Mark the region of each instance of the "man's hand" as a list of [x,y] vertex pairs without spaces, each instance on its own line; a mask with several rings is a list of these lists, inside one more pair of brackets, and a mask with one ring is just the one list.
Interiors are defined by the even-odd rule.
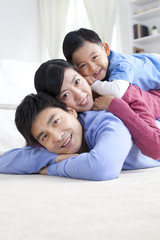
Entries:
[[43,168],[37,173],[44,175],[48,175],[47,172],[47,170],[48,166],[47,166]]
[[[61,154],[57,155],[55,162],[56,163],[60,162],[61,161],[69,158],[74,156],[78,156],[80,154]],[[48,166],[47,166],[43,168],[37,173],[44,175],[48,175],[47,172],[47,170]]]
[[74,156],[78,156],[80,154],[61,154],[57,155],[55,162],[56,163],[60,162],[61,161],[69,158]]
[[96,80],[93,76],[92,76],[85,77],[86,80],[90,86],[94,83],[97,79]]
[[93,110],[107,110],[110,104],[115,97],[110,95],[103,95],[105,96],[101,96],[95,99],[94,103],[94,107]]

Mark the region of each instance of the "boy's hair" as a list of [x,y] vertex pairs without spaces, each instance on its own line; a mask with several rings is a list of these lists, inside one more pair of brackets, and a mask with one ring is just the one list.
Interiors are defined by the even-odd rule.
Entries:
[[57,97],[60,93],[61,87],[63,82],[65,69],[71,68],[75,70],[74,66],[62,59],[54,59],[45,62],[41,64],[39,68],[37,70],[34,77],[34,84],[37,91],[38,92],[44,92],[49,94],[53,96],[53,97]]
[[102,40],[101,39],[98,35],[97,33],[92,30],[83,28],[81,28],[78,30],[72,31],[68,33],[65,37],[63,41],[63,53],[65,57],[68,62],[72,63],[72,56],[73,54],[78,48],[83,46],[84,41],[87,41],[98,44],[98,45],[102,44]]
[[65,104],[61,102],[49,95],[45,93],[39,93],[37,94],[31,94],[26,96],[19,105],[16,110],[15,117],[15,123],[17,128],[21,134],[22,134],[26,141],[27,145],[31,146],[35,146],[33,145],[38,144],[38,141],[32,136],[31,131],[32,123],[35,119],[38,114],[43,110],[48,107],[60,108],[68,112],[68,110]]

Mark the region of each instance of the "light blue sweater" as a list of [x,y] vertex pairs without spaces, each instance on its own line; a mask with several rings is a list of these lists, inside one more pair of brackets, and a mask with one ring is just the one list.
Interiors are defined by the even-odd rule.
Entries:
[[160,57],[152,54],[131,54],[133,55],[126,54],[122,54],[111,50],[109,57],[108,55],[109,66],[107,71],[106,80],[111,81],[116,79],[120,79],[125,80],[133,84],[138,86],[142,89],[145,90],[156,89],[160,89]]

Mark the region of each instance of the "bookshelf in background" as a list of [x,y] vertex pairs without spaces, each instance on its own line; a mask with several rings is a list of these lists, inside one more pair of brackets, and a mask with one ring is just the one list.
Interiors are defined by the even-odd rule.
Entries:
[[[133,52],[134,53],[135,53],[135,49],[142,49],[144,52],[151,53],[155,52],[160,54],[160,0],[130,0],[130,9],[129,7],[130,13],[131,37],[131,41]],[[156,31],[152,31],[155,30],[156,27]]]

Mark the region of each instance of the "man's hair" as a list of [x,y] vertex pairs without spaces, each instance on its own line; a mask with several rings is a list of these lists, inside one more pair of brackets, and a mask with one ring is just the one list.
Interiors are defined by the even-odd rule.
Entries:
[[68,62],[72,63],[72,56],[75,51],[80,47],[82,47],[85,41],[89,41],[89,42],[98,44],[98,45],[102,44],[102,40],[101,39],[98,35],[97,33],[92,30],[83,28],[81,28],[78,30],[72,31],[68,33],[65,37],[63,41],[63,53],[65,57]]
[[76,69],[71,64],[66,61],[62,59],[54,59],[45,62],[41,64],[39,68],[37,70],[34,77],[34,84],[37,91],[38,92],[44,92],[49,94],[53,96],[53,97],[57,97],[60,93],[62,84],[63,84],[64,74],[65,70],[69,68]]
[[31,131],[32,123],[35,119],[38,114],[43,110],[48,107],[60,108],[63,110],[68,112],[68,110],[65,104],[61,102],[49,95],[45,93],[40,93],[36,94],[31,94],[26,96],[19,105],[16,110],[15,117],[15,123],[17,128],[21,134],[22,134],[26,141],[27,145],[31,146],[35,146],[33,145],[38,144],[38,141],[32,136]]

